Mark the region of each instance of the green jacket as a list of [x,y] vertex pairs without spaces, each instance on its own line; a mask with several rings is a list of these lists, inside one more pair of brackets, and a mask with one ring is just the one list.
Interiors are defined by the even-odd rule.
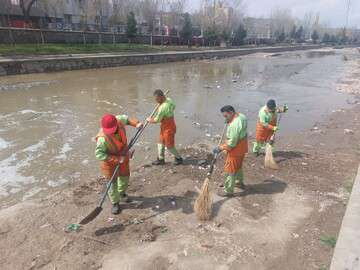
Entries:
[[155,123],[159,123],[163,120],[161,119],[167,118],[174,117],[174,113],[176,105],[175,105],[174,101],[170,98],[166,98],[166,100],[160,105],[158,110],[154,118]]
[[260,123],[265,127],[269,127],[268,126],[273,118],[274,114],[277,119],[277,112],[275,111],[274,113],[272,112],[267,111],[267,107],[265,106],[263,106],[260,110],[258,115]]
[[236,146],[239,142],[240,140],[245,138],[246,136],[247,138],[247,120],[246,116],[240,113],[239,113],[237,117],[236,116],[228,126],[226,134],[227,138],[226,144],[230,147],[232,148]]

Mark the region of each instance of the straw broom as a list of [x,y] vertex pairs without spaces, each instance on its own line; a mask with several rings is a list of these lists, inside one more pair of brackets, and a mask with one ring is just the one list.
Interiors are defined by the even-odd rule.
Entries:
[[[265,158],[264,162],[265,168],[269,168],[274,170],[278,170],[280,168],[274,159],[272,149],[272,145],[274,144],[275,140],[275,132],[270,139],[270,142],[266,144],[265,151]],[[281,114],[280,113],[279,119],[277,125],[281,124],[280,123],[281,118]]]
[[269,168],[274,170],[278,170],[280,168],[274,159],[272,151],[272,147],[270,143],[268,143],[266,144],[265,153],[265,158],[264,165],[265,163],[265,168]]
[[[208,220],[211,218],[212,210],[212,199],[209,186],[210,184],[210,178],[214,170],[214,166],[216,162],[218,155],[219,154],[215,154],[211,163],[211,165],[208,173],[206,178],[205,179],[201,189],[197,198],[195,201],[194,206],[194,211],[196,215],[199,220],[204,221]],[[220,146],[223,140],[226,131],[227,125],[225,125],[223,131],[222,135],[219,142],[218,146]]]

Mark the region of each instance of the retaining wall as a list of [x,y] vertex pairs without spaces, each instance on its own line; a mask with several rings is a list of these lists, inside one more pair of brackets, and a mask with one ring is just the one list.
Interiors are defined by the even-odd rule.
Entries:
[[54,72],[59,71],[85,69],[112,67],[131,65],[136,65],[162,63],[181,61],[196,59],[198,60],[203,59],[231,57],[236,56],[262,52],[272,53],[299,50],[316,49],[322,47],[319,45],[298,45],[300,46],[278,47],[266,47],[239,49],[214,50],[200,51],[174,52],[163,53],[143,54],[120,55],[116,54],[106,55],[102,54],[70,56],[65,56],[43,57],[27,59],[8,59],[0,60],[0,75],[9,75],[33,73]]

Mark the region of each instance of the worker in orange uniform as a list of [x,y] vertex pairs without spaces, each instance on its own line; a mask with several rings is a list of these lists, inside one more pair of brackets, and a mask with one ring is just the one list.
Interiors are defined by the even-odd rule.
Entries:
[[96,157],[101,163],[101,170],[103,174],[107,179],[111,179],[112,176],[117,165],[121,166],[116,176],[118,178],[112,184],[108,192],[112,205],[112,214],[118,214],[122,211],[118,202],[130,202],[130,200],[126,193],[130,175],[130,170],[129,166],[130,154],[128,151],[128,144],[125,127],[127,125],[135,127],[139,129],[143,127],[142,123],[135,119],[131,119],[126,115],[119,115],[115,116],[110,114],[107,114],[102,117],[101,124],[101,129],[96,137],[96,146],[95,153]]
[[175,108],[176,106],[174,102],[171,98],[165,96],[162,90],[158,89],[159,90],[155,90],[154,95],[156,102],[160,105],[154,117],[149,117],[147,120],[148,122],[153,124],[160,123],[160,139],[158,145],[158,155],[157,160],[152,163],[154,165],[165,165],[165,148],[175,157],[174,164],[177,165],[183,164],[183,159],[177,150],[175,146],[175,142],[176,126],[174,116]]
[[243,172],[242,167],[243,161],[245,156],[248,151],[247,126],[247,121],[246,116],[240,113],[236,113],[234,107],[228,105],[221,108],[221,112],[224,116],[225,120],[228,125],[226,133],[226,139],[224,143],[213,150],[214,154],[224,151],[226,152],[226,157],[224,169],[225,175],[224,189],[218,192],[218,195],[224,197],[229,197],[233,195],[234,189],[235,186],[241,189],[245,189]]
[[265,106],[261,108],[258,115],[258,119],[256,129],[256,140],[253,146],[253,154],[259,155],[260,151],[264,149],[267,142],[268,144],[272,136],[275,132],[279,130],[277,123],[278,113],[284,113],[288,111],[287,105],[285,105],[281,108],[277,108],[275,100],[270,99]]

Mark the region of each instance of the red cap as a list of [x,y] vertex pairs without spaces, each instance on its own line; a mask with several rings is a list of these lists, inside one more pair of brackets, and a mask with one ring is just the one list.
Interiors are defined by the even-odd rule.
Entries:
[[113,134],[116,132],[118,125],[118,124],[117,120],[115,116],[111,114],[107,114],[102,117],[101,124],[103,131],[106,134]]

